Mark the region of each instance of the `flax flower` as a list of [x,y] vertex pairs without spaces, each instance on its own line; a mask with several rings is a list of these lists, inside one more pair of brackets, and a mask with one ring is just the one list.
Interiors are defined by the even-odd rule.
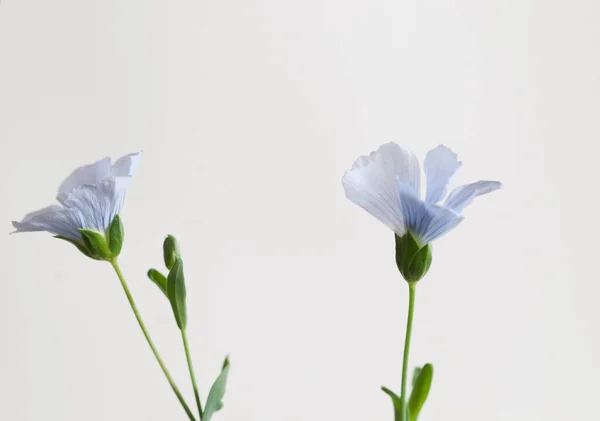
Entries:
[[141,157],[141,153],[134,153],[122,157],[112,164],[110,158],[105,158],[94,163],[79,168],[63,181],[59,188],[57,196],[58,204],[54,204],[26,215],[21,222],[13,221],[12,223],[17,232],[46,231],[50,233],[79,245],[83,244],[83,240],[81,230],[92,230],[104,234],[120,211],[123,204],[127,188]]
[[383,145],[369,155],[358,158],[351,169],[345,173],[342,181],[347,198],[368,212],[401,237],[409,231],[420,245],[427,244],[440,237],[458,225],[463,219],[461,212],[475,197],[489,193],[501,187],[501,183],[494,181],[479,181],[457,187],[447,195],[449,182],[461,166],[456,154],[446,147],[441,145],[430,151],[425,158],[423,165],[426,178],[426,191],[424,200],[421,195],[421,177],[419,161],[411,152],[394,143],[389,143]]

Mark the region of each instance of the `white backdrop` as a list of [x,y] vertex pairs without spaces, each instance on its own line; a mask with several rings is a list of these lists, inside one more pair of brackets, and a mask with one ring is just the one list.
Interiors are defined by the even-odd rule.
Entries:
[[[182,350],[170,309],[158,290],[144,277],[147,268],[161,264],[161,241],[170,232],[181,240],[188,278],[189,335],[204,399],[226,353],[231,355],[232,368],[223,411],[216,414],[218,421],[393,420],[392,405],[378,387],[399,388],[407,290],[393,262],[393,235],[379,222],[345,199],[340,179],[356,157],[394,140],[420,155],[442,142],[454,149],[465,164],[456,180],[499,179],[505,188],[478,200],[467,210],[464,224],[434,244],[434,265],[418,289],[411,364],[435,363],[434,386],[420,420],[535,421],[597,419],[599,287],[596,267],[599,205],[596,193],[600,102],[600,4],[595,0],[556,1],[538,0],[251,0],[105,0],[3,0],[0,6],[0,192],[4,200],[0,213],[7,234],[12,220],[52,202],[60,181],[77,166],[102,158],[144,149],[144,158],[129,191],[123,214],[127,235],[121,262],[149,327],[189,402],[193,401]],[[172,420],[185,418],[144,341],[110,266],[84,258],[71,246],[40,233],[0,237],[3,266],[0,318],[0,420]]]

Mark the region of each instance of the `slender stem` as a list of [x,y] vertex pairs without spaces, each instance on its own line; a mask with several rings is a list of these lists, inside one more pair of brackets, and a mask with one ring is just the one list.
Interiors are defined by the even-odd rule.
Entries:
[[190,421],[196,421],[194,415],[190,410],[183,397],[166,367],[149,334],[147,330],[128,287],[126,281],[118,264],[116,259],[114,259],[110,262],[113,267],[121,283],[130,305],[141,329],[155,357],[168,381],[182,406],[189,417]]
[[199,414],[199,420],[201,421],[203,417],[203,413],[201,401],[199,395],[197,384],[194,371],[190,352],[188,343],[187,338],[186,330],[182,328],[181,332],[187,360],[188,367],[191,379],[194,392]]
[[402,373],[401,398],[404,407],[406,407],[407,395],[407,376],[409,355],[411,338],[413,321],[415,298],[416,283],[409,282],[409,302],[407,322],[404,349]]

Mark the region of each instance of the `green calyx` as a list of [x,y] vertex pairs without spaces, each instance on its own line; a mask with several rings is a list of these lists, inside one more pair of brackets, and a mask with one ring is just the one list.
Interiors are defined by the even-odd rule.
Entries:
[[69,242],[74,245],[85,255],[93,259],[110,261],[117,257],[121,251],[124,239],[124,228],[119,216],[117,214],[108,229],[103,233],[89,229],[79,229],[82,237],[82,241],[77,241],[61,236],[55,236],[55,238],[61,239]]
[[407,282],[417,282],[425,276],[431,265],[432,261],[431,244],[421,245],[409,231],[406,234],[401,237],[395,234],[395,241],[396,249],[395,256],[397,266],[402,275]]

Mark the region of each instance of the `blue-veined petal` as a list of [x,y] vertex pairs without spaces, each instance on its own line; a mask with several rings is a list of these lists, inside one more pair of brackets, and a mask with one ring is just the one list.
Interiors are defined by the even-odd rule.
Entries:
[[[411,152],[394,143],[383,144],[376,152],[371,154],[383,169],[384,174],[390,185],[394,185],[399,180],[411,189],[418,197],[420,193],[420,167],[419,162],[415,155]],[[396,190],[397,192],[397,185],[395,185]]]
[[350,200],[364,209],[399,235],[403,235],[405,231],[399,201],[397,179],[401,180],[412,189],[418,193],[420,184],[419,163],[415,156],[410,152],[393,143],[389,143],[382,146],[367,156],[363,156],[356,160],[351,170],[347,171],[342,180],[345,189],[346,195]]
[[59,202],[63,202],[75,188],[84,185],[93,185],[111,176],[111,161],[108,157],[100,160],[94,163],[80,167],[71,173],[61,184],[57,195],[57,199]]
[[429,204],[421,200],[403,183],[399,182],[400,200],[404,220],[406,229],[415,235],[422,244],[427,244],[438,238],[455,227],[462,221],[463,217],[450,210],[434,204]]
[[497,181],[479,181],[473,183],[461,186],[454,189],[449,195],[444,204],[445,207],[459,213],[468,205],[470,204],[475,197],[489,193],[500,188],[501,187],[501,183]]
[[112,166],[110,172],[113,177],[122,177],[133,176],[134,173],[141,159],[142,152],[132,153],[124,156],[118,159]]
[[66,208],[76,210],[75,216],[80,227],[103,232],[109,227],[115,216],[119,213],[123,203],[127,187],[131,181],[131,177],[115,177],[110,179],[104,180],[95,185],[83,185],[74,189],[63,203]]
[[401,236],[405,231],[399,200],[398,192],[390,189],[388,184],[383,181],[372,168],[364,167],[358,170],[355,163],[355,168],[346,172],[342,180],[345,192],[348,199],[365,210],[397,234]]
[[447,192],[447,188],[449,183],[456,172],[461,166],[461,162],[457,160],[457,155],[448,148],[441,145],[430,151],[429,151],[424,161],[424,170],[426,177],[426,202],[432,204],[437,203],[443,199]]
[[81,241],[81,236],[71,210],[66,209],[58,205],[52,205],[39,210],[29,213],[20,222],[14,221],[12,223],[17,232],[24,232],[45,231],[68,238],[75,241]]

